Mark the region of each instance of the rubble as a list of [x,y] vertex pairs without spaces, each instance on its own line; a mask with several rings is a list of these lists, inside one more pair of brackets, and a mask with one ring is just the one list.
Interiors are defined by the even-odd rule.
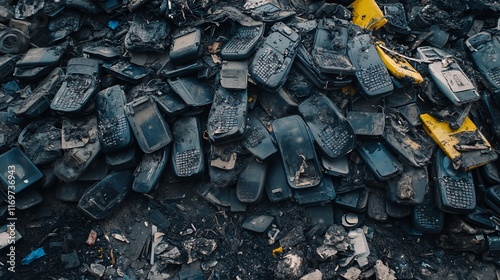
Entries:
[[[500,176],[497,169],[500,128],[500,59],[499,4],[493,1],[473,0],[392,2],[369,0],[341,1],[240,1],[120,0],[16,1],[4,0],[0,6],[0,166],[5,167],[0,173],[0,217],[5,225],[17,220],[16,226],[4,226],[0,247],[10,249],[15,240],[16,256],[26,256],[35,249],[45,259],[20,268],[19,279],[33,278],[34,271],[42,277],[74,279],[84,277],[136,279],[338,279],[444,278],[452,263],[463,263],[453,275],[459,278],[482,278],[499,262]],[[0,278],[10,271],[2,264]]]

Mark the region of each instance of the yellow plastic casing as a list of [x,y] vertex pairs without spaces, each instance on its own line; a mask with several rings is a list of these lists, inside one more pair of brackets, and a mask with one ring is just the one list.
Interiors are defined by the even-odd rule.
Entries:
[[409,78],[413,81],[414,84],[421,84],[424,80],[420,73],[408,62],[405,58],[385,52],[380,46],[380,45],[384,46],[384,43],[380,41],[375,41],[375,47],[381,59],[391,74],[400,79]]
[[384,16],[382,11],[374,0],[356,0],[349,6],[353,8],[352,15],[352,22],[357,25],[365,29],[377,30],[387,23],[387,19]]
[[461,127],[456,130],[452,130],[449,124],[446,122],[438,120],[429,114],[421,114],[420,117],[424,130],[438,145],[451,160],[453,162],[455,169],[460,169],[464,171],[470,170],[488,163],[497,158],[495,155],[489,156],[479,156],[483,153],[479,151],[461,152],[456,149],[455,145],[459,144],[459,139],[455,135],[459,133],[468,131],[471,132],[477,131],[486,146],[491,149],[491,145],[481,132],[478,129],[469,117],[466,117]]

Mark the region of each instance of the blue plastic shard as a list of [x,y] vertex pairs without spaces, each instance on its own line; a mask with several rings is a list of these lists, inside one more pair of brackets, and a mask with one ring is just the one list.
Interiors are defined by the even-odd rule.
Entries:
[[22,265],[27,265],[29,264],[35,260],[45,256],[45,252],[44,252],[43,248],[39,248],[35,250],[34,250],[23,259],[22,260]]

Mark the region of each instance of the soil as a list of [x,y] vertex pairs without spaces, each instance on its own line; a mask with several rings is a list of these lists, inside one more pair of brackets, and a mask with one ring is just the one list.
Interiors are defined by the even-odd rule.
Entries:
[[[150,213],[157,210],[168,220],[169,227],[161,231],[165,233],[164,240],[180,247],[182,258],[186,258],[186,252],[178,245],[190,238],[204,238],[216,241],[217,247],[210,255],[201,257],[202,268],[216,262],[215,266],[202,270],[204,279],[273,279],[278,264],[285,254],[292,251],[301,252],[305,257],[305,272],[319,268],[326,277],[328,271],[336,277],[347,269],[339,266],[342,256],[321,262],[313,257],[313,249],[319,245],[322,234],[312,234],[314,227],[305,207],[290,202],[270,203],[265,196],[260,203],[248,207],[245,213],[235,213],[212,205],[194,192],[195,182],[168,183],[164,177],[159,187],[149,195],[131,193],[115,213],[100,222],[90,220],[77,211],[76,204],[57,200],[54,189],[48,189],[42,192],[44,202],[35,208],[17,212],[17,228],[24,238],[16,244],[16,257],[18,261],[15,275],[6,273],[6,266],[2,267],[3,279],[97,279],[89,270],[90,265],[96,263],[111,267],[108,272],[113,272],[111,265],[115,260],[115,270],[128,259],[131,264],[129,270],[125,270],[130,279],[142,279],[150,268],[148,255],[133,259],[132,247],[143,246],[133,243],[141,239],[132,232],[134,224],[150,222]],[[365,226],[373,230],[373,237],[367,241],[370,249],[368,273],[378,259],[395,271],[397,279],[497,279],[498,268],[492,263],[482,261],[478,254],[441,249],[437,242],[446,235],[434,235],[416,236],[409,233],[411,222],[409,218],[390,219],[383,223],[362,217]],[[279,247],[278,241],[270,246],[268,232],[256,233],[240,228],[243,220],[255,214],[275,217],[273,224],[282,239],[289,233],[300,229],[293,245],[283,249],[283,253],[273,256],[273,250]],[[60,254],[76,251],[82,266],[71,269],[64,269]],[[20,265],[19,260],[38,247],[43,247],[47,255],[27,265]],[[164,271],[173,276],[182,268],[180,264],[164,264]],[[98,234],[96,243],[92,246],[85,244],[90,230],[95,230]],[[131,242],[125,243],[111,237],[112,233],[120,233]],[[101,279],[121,279],[116,276],[107,275]],[[337,218],[341,213],[336,208],[333,215]],[[1,262],[5,265],[5,256],[1,256]],[[185,235],[189,228],[193,233]]]

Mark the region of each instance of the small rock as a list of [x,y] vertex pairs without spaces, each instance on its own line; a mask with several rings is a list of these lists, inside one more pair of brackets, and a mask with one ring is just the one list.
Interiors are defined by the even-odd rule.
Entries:
[[331,279],[335,278],[336,275],[337,277],[337,273],[335,270],[336,264],[333,260],[328,262],[322,263],[319,264],[319,268],[322,273],[324,279]]
[[322,280],[323,275],[321,271],[317,269],[316,270],[301,277],[300,280]]
[[324,237],[324,244],[327,245],[334,245],[343,241],[347,235],[347,233],[344,228],[341,225],[335,224],[331,226],[327,229],[327,230]]
[[201,257],[210,255],[217,247],[216,241],[212,239],[200,238],[193,238],[183,242],[182,244],[188,255],[188,259],[187,263],[189,264],[197,260]]
[[105,266],[100,264],[92,263],[90,266],[90,268],[91,272],[95,274],[96,276],[101,277],[104,275],[106,268]]
[[305,270],[304,265],[304,258],[301,252],[293,252],[293,251],[284,255],[282,259],[278,263],[276,267],[275,274],[276,279],[295,279],[300,277],[304,274]]
[[396,279],[395,275],[395,271],[391,269],[387,266],[380,260],[377,260],[374,269],[375,267],[375,271],[376,279],[381,280],[394,280]]
[[210,269],[211,268],[215,267],[218,263],[218,261],[214,260],[208,260],[210,261],[202,262],[201,265],[202,270],[206,271]]
[[328,245],[320,245],[316,250],[316,256],[319,262],[320,261],[325,261],[331,257],[336,255],[338,251],[332,246]]
[[157,245],[154,249],[154,253],[158,255],[159,255],[165,251],[167,250],[170,245],[168,243],[162,242],[161,243]]
[[359,279],[360,273],[361,275],[361,270],[355,267],[350,267],[347,271],[341,274],[342,277],[347,280],[355,280]]
[[294,228],[290,231],[279,241],[281,246],[284,248],[289,248],[296,245],[301,242],[305,241],[304,231],[302,227],[300,226],[299,226]]
[[160,255],[159,255],[161,259],[170,264],[181,264],[180,260],[181,254],[180,250],[176,247],[172,247],[172,248],[165,252]]

